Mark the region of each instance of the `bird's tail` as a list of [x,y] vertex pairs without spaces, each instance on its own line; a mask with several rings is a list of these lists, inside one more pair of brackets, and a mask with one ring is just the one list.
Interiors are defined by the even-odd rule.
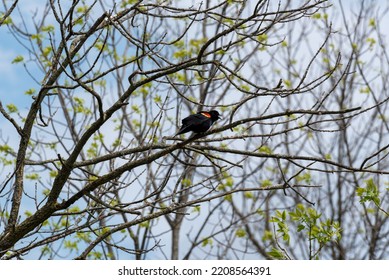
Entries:
[[187,126],[183,127],[181,127],[181,129],[173,136],[175,137],[188,131],[185,130],[189,127]]

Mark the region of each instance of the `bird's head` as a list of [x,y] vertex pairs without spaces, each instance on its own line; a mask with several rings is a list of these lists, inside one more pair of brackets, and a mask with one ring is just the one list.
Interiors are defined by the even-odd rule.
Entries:
[[215,110],[210,110],[212,111],[209,111],[210,116],[211,114],[211,118],[214,122],[215,121],[219,119],[221,119],[219,112]]

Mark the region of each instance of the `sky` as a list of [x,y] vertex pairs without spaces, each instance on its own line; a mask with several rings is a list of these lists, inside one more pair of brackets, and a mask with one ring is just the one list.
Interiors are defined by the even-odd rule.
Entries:
[[[2,26],[0,29],[0,36],[1,40],[0,45],[0,82],[2,86],[0,89],[0,95],[3,105],[9,103],[13,103],[18,106],[21,110],[29,105],[31,98],[25,95],[24,92],[33,87],[37,86],[33,80],[26,72],[23,64],[12,64],[12,62],[17,56],[22,55],[28,61],[28,51],[19,43],[6,26]],[[18,9],[13,12],[12,17],[15,22],[19,22],[20,15],[31,15],[44,1],[26,0],[19,1]],[[32,24],[31,17],[26,17],[28,24]],[[34,75],[38,73],[32,69]]]
[[[20,110],[27,109],[31,101],[31,97],[23,93],[32,88],[38,88],[36,81],[34,81],[26,71],[23,63],[12,64],[12,61],[18,56],[22,55],[27,62],[30,54],[28,52],[20,43],[20,38],[16,40],[7,27],[3,26],[0,29],[0,83],[2,86],[0,89],[0,97],[3,104],[13,103],[18,106]],[[20,0],[17,10],[14,11],[12,15],[14,22],[18,22],[22,15],[29,15],[42,12],[42,4],[47,1],[31,0]],[[39,81],[43,76],[42,72],[38,69],[34,68],[30,62],[28,69],[36,78]],[[349,9],[350,4],[356,1],[342,1],[345,8],[346,13],[353,13],[353,9]],[[28,24],[32,24],[32,19],[29,17],[25,17]],[[381,31],[389,35],[389,30],[383,29]],[[46,24],[49,24],[52,18],[48,17]],[[382,26],[386,26],[386,23],[382,22]],[[335,0],[334,2],[335,6],[337,3]],[[27,42],[21,42],[24,44]]]
[[[38,88],[36,83],[26,72],[23,63],[12,64],[12,62],[17,56],[22,55],[28,61],[29,55],[26,49],[17,42],[8,29],[3,26],[0,30],[0,83],[2,86],[0,89],[0,99],[4,106],[11,103],[15,104],[19,109],[19,110],[23,116],[27,111],[32,99],[31,96],[26,95],[24,92],[31,88]],[[20,0],[19,10],[14,12],[12,16],[16,22],[20,15],[30,15],[37,7],[46,1],[32,0]],[[0,139],[4,138],[13,139],[17,138],[16,134],[13,128],[0,116],[0,124],[1,130]],[[38,69],[28,68],[32,75],[36,76],[38,80],[42,78],[42,72]],[[389,38],[389,29],[382,30]],[[346,7],[353,1],[344,1]],[[14,141],[9,142],[16,147],[18,143]],[[346,12],[352,13],[352,9],[346,9]],[[387,24],[381,22],[382,26],[388,26],[389,22]],[[31,24],[31,19],[29,19],[29,23]],[[2,177],[0,181],[4,181]]]

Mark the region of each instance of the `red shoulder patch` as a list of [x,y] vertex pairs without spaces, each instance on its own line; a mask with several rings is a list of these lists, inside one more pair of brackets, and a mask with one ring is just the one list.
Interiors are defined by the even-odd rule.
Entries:
[[211,115],[207,112],[201,112],[201,116],[202,115],[208,118],[211,118]]

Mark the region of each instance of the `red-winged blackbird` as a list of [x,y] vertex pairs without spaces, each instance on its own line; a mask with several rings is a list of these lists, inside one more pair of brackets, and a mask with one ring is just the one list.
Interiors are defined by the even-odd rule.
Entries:
[[175,136],[186,133],[191,131],[195,133],[201,133],[205,132],[211,127],[213,123],[219,119],[220,119],[219,115],[220,115],[218,111],[214,110],[212,110],[208,112],[206,111],[201,111],[196,114],[191,115],[187,117],[182,120],[182,125],[180,129],[176,134]]

